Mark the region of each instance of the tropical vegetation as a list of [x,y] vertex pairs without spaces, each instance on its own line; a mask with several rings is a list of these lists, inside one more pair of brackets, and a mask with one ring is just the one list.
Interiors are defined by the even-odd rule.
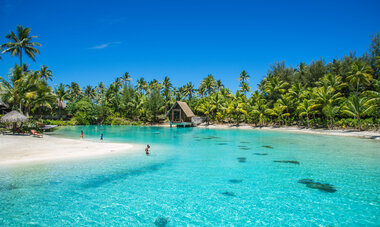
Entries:
[[0,76],[0,98],[7,104],[9,109],[17,110],[35,119],[40,119],[63,125],[114,124],[150,124],[167,121],[166,113],[177,100],[187,102],[196,115],[206,117],[206,123],[231,124],[250,124],[258,126],[290,126],[295,125],[309,128],[314,127],[331,129],[348,127],[362,129],[378,128],[380,124],[380,77],[380,33],[374,34],[368,52],[359,57],[353,53],[328,63],[323,58],[309,63],[302,62],[295,68],[288,66],[283,62],[276,62],[270,66],[267,74],[253,91],[256,86],[248,82],[251,77],[245,70],[235,75],[239,84],[239,90],[233,93],[211,74],[207,75],[197,88],[191,81],[179,87],[174,87],[171,80],[167,75],[161,80],[146,81],[143,77],[135,78],[127,72],[115,77],[115,81],[107,85],[100,81],[96,86],[87,85],[82,87],[74,81],[69,84],[59,84],[53,88],[49,83],[55,76],[48,66],[43,65],[37,70],[32,70],[22,61],[24,54],[34,61],[39,52],[38,48],[41,44],[33,41],[38,36],[32,36],[29,28],[17,26],[16,32],[11,32],[4,37],[9,41],[0,46],[3,59],[6,53],[19,58],[20,64],[13,65],[9,75]]

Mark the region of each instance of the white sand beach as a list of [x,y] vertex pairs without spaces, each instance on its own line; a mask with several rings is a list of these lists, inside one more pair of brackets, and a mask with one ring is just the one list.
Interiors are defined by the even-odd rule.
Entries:
[[31,136],[5,135],[0,135],[0,165],[7,165],[28,163],[67,159],[88,158],[103,155],[110,155],[119,154],[122,152],[133,152],[131,148],[138,146],[134,144],[120,143],[111,143],[83,140],[79,140],[59,138],[48,136],[45,135],[43,138],[38,138]]

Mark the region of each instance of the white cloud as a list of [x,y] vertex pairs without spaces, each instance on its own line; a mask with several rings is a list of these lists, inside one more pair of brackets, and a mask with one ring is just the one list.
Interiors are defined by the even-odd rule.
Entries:
[[101,45],[94,46],[88,49],[102,49],[106,48],[110,46],[117,45],[121,44],[121,42],[108,42],[110,43],[99,44]]

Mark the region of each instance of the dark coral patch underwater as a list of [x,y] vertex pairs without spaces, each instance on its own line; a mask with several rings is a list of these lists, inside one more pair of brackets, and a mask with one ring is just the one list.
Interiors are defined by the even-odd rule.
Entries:
[[169,220],[167,217],[158,217],[154,222],[155,226],[162,227],[164,227],[168,224]]
[[304,184],[308,187],[313,189],[317,189],[324,192],[333,193],[337,191],[334,187],[333,185],[326,183],[315,182],[311,179],[302,179],[297,182],[300,183]]
[[237,158],[239,162],[243,163],[246,162],[246,158],[244,157],[239,157]]
[[273,149],[273,147],[269,145],[264,145],[261,147],[270,148],[268,149]]
[[230,179],[229,182],[232,183],[240,183],[244,180],[238,179]]
[[269,155],[266,153],[254,153],[254,155],[262,155],[260,156]]
[[299,165],[301,163],[297,161],[289,161],[285,160],[281,160],[279,161],[274,161],[272,162],[283,163],[288,163],[295,164]]
[[221,194],[226,196],[235,197],[236,196],[235,193],[227,191],[223,192]]

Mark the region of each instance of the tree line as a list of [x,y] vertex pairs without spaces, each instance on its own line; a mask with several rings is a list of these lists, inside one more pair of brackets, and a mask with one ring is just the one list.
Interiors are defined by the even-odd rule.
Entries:
[[353,53],[328,63],[321,59],[308,64],[302,62],[295,68],[289,67],[283,62],[276,62],[270,66],[267,74],[258,85],[258,89],[253,91],[249,83],[250,75],[245,70],[236,76],[239,82],[238,92],[232,92],[211,74],[206,76],[197,87],[191,82],[176,88],[167,76],[161,81],[154,79],[148,82],[142,77],[133,82],[131,75],[127,72],[117,78],[108,86],[101,82],[94,86],[81,87],[75,82],[68,84],[60,84],[54,87],[49,86],[48,81],[53,79],[53,74],[48,66],[43,66],[38,70],[32,70],[21,61],[25,55],[34,61],[41,43],[33,42],[38,36],[31,36],[29,28],[18,26],[15,33],[11,32],[4,37],[9,41],[1,45],[1,54],[9,53],[19,58],[21,64],[13,66],[7,79],[0,77],[0,97],[10,108],[36,118],[43,116],[52,116],[58,119],[69,117],[65,124],[81,125],[96,124],[141,124],[162,122],[166,120],[166,113],[177,100],[187,102],[196,115],[206,117],[207,123],[252,124],[258,126],[276,126],[295,125],[309,127],[341,128],[348,127],[361,129],[378,128],[380,124],[379,100],[380,84],[379,78],[380,58],[380,32],[372,37],[368,52],[359,57]]

